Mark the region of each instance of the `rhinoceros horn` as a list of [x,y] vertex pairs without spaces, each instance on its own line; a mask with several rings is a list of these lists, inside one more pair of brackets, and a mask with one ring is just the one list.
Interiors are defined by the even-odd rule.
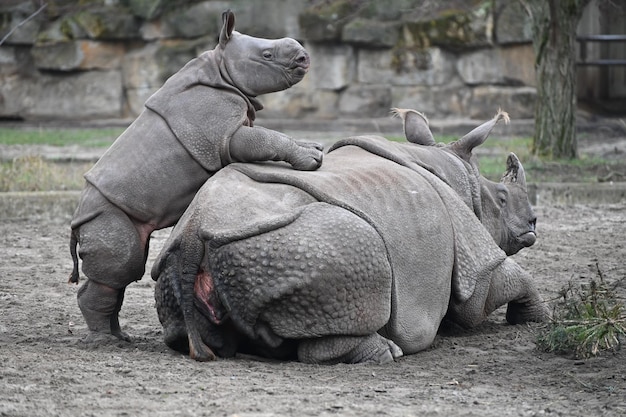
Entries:
[[525,188],[526,186],[526,181],[524,169],[519,159],[514,153],[510,153],[507,159],[507,169],[503,175],[501,179],[501,183],[507,184],[516,183]]
[[427,146],[432,146],[436,145],[433,135],[429,127],[429,122],[424,114],[415,110],[409,109],[391,108],[392,115],[402,118],[402,120],[406,139],[410,142]]
[[469,162],[472,155],[472,150],[478,146],[485,142],[491,131],[498,121],[503,120],[508,124],[510,120],[508,113],[505,112],[499,109],[496,115],[490,120],[477,127],[455,142],[451,144],[451,149],[460,157],[465,161]]
[[223,25],[219,37],[219,44],[221,48],[224,48],[226,44],[230,38],[235,26],[235,17],[233,12],[229,9],[222,13],[222,19]]

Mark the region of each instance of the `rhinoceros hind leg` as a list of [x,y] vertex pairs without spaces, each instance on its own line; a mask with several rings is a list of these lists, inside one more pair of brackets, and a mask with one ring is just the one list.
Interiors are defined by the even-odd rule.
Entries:
[[[93,332],[112,334],[123,340],[129,340],[128,336],[120,330],[118,315],[122,305],[126,286],[133,282],[141,279],[144,273],[147,254],[147,236],[141,237],[136,226],[123,211],[112,205],[101,196],[96,195],[90,203],[102,212],[77,228],[78,243],[83,273],[88,279],[78,291],[78,303],[89,328]],[[87,211],[87,203],[83,203]]]
[[310,363],[326,364],[345,363],[371,363],[382,364],[392,362],[403,355],[402,350],[393,342],[376,333],[366,336],[330,336],[313,339],[309,339],[301,341],[298,350],[298,357],[300,361]]

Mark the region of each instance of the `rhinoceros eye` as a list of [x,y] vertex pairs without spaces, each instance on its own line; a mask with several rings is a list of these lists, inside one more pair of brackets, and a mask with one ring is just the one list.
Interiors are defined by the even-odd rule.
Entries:
[[267,60],[271,59],[273,56],[271,51],[267,50],[264,50],[262,54],[263,58]]
[[507,194],[505,191],[501,191],[497,193],[497,195],[498,201],[501,207],[503,207],[506,205],[507,201]]

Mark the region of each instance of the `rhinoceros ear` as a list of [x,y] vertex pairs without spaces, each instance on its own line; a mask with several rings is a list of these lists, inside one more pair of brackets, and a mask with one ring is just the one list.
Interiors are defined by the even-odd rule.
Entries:
[[235,23],[235,17],[233,12],[229,9],[222,13],[223,28],[222,26],[219,38],[219,45],[223,48],[229,40],[234,29]]
[[458,155],[462,159],[469,162],[472,155],[472,150],[478,146],[485,142],[491,131],[498,121],[503,120],[508,124],[510,119],[507,113],[499,109],[496,115],[490,120],[477,127],[455,142],[450,145],[450,149]]
[[523,167],[519,159],[514,153],[510,153],[507,159],[507,169],[501,178],[501,182],[505,184],[517,183],[518,184],[525,188],[526,184],[525,172]]
[[415,110],[409,109],[392,108],[391,111],[393,116],[400,117],[402,120],[406,139],[410,142],[427,146],[434,146],[436,143],[429,127],[429,122],[424,114]]

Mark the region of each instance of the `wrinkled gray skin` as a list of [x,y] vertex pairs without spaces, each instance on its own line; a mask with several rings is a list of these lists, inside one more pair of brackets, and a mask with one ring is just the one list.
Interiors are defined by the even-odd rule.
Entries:
[[463,326],[475,326],[500,306],[508,303],[507,320],[510,324],[544,320],[548,313],[528,274],[507,255],[533,243],[535,219],[525,194],[523,169],[516,157],[510,157],[503,183],[492,186],[503,189],[493,196],[472,165],[458,155],[471,159],[472,149],[483,141],[502,113],[447,148],[433,144],[391,143],[380,137],[354,137],[339,141],[330,149],[320,170],[308,174],[268,165],[232,164],[205,183],[171,234],[152,270],[152,276],[157,282],[155,294],[157,309],[167,345],[201,361],[230,356],[239,351],[316,363],[388,362],[404,354],[419,352],[431,344],[444,317]]
[[315,170],[322,164],[322,146],[314,143],[298,143],[282,133],[253,126],[256,111],[263,108],[254,96],[286,89],[300,81],[308,71],[310,61],[307,52],[298,42],[289,38],[270,40],[251,37],[234,31],[234,14],[228,11],[223,14],[223,23],[217,47],[200,55],[171,77],[146,103],[146,108],[85,176],[87,182],[71,224],[70,250],[74,261],[70,282],[79,282],[77,247],[82,263],[82,269],[88,279],[78,290],[78,303],[91,333],[87,339],[97,340],[106,334],[127,340],[129,336],[120,329],[118,318],[126,286],[143,277],[150,234],[155,230],[170,226],[179,219],[197,191],[208,178],[231,162],[285,161],[298,170]]

